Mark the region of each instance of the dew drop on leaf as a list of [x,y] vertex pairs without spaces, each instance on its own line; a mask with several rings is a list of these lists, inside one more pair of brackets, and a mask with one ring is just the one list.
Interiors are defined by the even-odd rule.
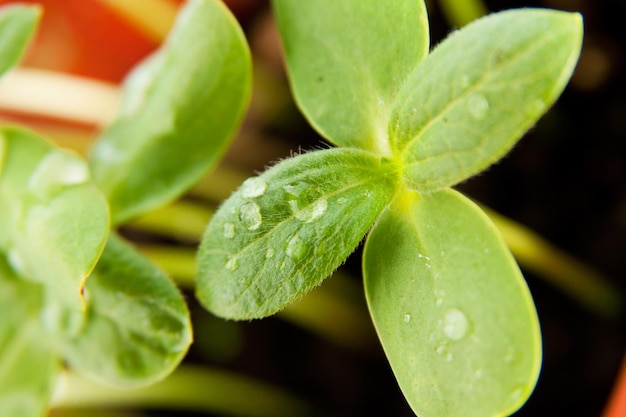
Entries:
[[320,199],[307,206],[303,207],[299,205],[298,200],[293,200],[289,202],[290,207],[296,218],[297,219],[304,222],[309,223],[317,219],[323,215],[327,211],[328,203],[326,199]]
[[449,309],[445,314],[443,322],[443,330],[446,336],[450,339],[456,341],[461,340],[467,334],[469,326],[468,320],[465,314],[461,311],[457,309]]
[[486,116],[489,109],[489,103],[486,97],[483,94],[476,93],[469,95],[467,102],[468,109],[471,116],[473,118],[476,120],[482,120]]
[[298,236],[294,235],[288,242],[286,251],[286,255],[291,258],[296,260],[300,258],[304,255],[306,248],[305,242]]
[[262,196],[264,194],[267,187],[267,182],[259,177],[253,177],[248,179],[242,184],[241,193],[243,198],[254,198]]
[[233,223],[227,222],[223,224],[223,234],[224,238],[231,239],[235,237],[235,226]]
[[405,314],[403,318],[403,322],[405,323],[409,323],[411,320],[411,315],[409,314]]
[[233,271],[237,270],[238,266],[237,256],[231,256],[225,266],[227,270]]
[[242,224],[249,230],[256,230],[261,226],[262,222],[262,217],[261,213],[260,208],[256,203],[252,202],[247,202],[240,207],[239,214],[239,218]]

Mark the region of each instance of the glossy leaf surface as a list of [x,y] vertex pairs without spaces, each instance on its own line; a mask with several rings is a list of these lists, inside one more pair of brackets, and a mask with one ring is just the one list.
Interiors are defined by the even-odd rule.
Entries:
[[216,315],[234,319],[260,318],[274,313],[318,284],[340,265],[355,248],[394,194],[396,178],[380,160],[368,152],[352,149],[332,149],[305,154],[283,161],[258,177],[250,178],[222,205],[209,224],[199,250],[199,270],[197,294],[203,305]]
[[107,204],[99,189],[91,182],[88,165],[76,154],[56,148],[31,132],[18,128],[4,127],[0,131],[5,143],[5,163],[0,180],[0,248],[7,253],[12,266],[21,277],[45,284],[52,292],[52,296],[56,301],[77,311],[82,310],[81,293],[84,280],[94,266],[104,247],[109,229],[109,217]]
[[525,9],[498,13],[479,20],[456,32],[435,49],[410,76],[398,94],[393,109],[390,130],[391,147],[405,165],[405,177],[409,186],[419,191],[432,191],[453,185],[481,171],[504,155],[513,145],[539,118],[561,93],[570,77],[579,56],[582,39],[582,20],[579,14],[536,9]]
[[187,351],[192,339],[190,319],[184,299],[174,284],[156,267],[116,235],[111,235],[104,252],[86,286],[87,314],[86,324],[78,336],[66,342],[66,357],[73,369],[99,381],[120,386],[133,386],[151,383],[163,378],[177,366]]
[[172,201],[197,181],[223,154],[241,121],[250,95],[251,83],[250,56],[244,36],[236,21],[220,0],[192,0],[183,9],[171,34],[161,49],[133,72],[125,84],[123,101],[117,120],[105,131],[92,150],[91,159],[95,179],[109,198],[114,223],[118,224]]
[[408,75],[428,52],[429,41],[426,8],[421,0],[398,0],[386,1],[383,8],[379,2],[356,0],[274,0],[273,4],[285,51],[291,84],[295,98],[306,117],[322,136],[339,146],[351,146],[373,151],[383,155],[388,154],[387,127],[393,96]]
[[2,312],[0,322],[0,409],[3,415],[14,417],[33,417],[44,416],[53,390],[55,379],[60,367],[49,342],[41,337],[46,335],[38,321],[38,313],[42,300],[42,293],[39,285],[25,282],[15,277],[4,256],[0,254],[0,307]]
[[522,405],[530,394],[538,377],[541,359],[541,341],[538,321],[531,296],[518,268],[495,228],[479,208],[455,191],[447,190],[423,197],[408,192],[394,201],[390,210],[384,212],[367,240],[364,257],[364,269],[367,300],[379,336],[402,391],[415,412],[421,417],[472,416],[480,417],[509,415]]
[[0,7],[0,76],[9,69],[18,63],[36,27],[40,14],[40,8],[36,6],[12,5],[8,6]]

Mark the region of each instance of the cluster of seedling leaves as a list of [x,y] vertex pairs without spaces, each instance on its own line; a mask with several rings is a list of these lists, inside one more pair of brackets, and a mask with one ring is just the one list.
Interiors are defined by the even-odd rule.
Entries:
[[[114,123],[101,134],[87,161],[75,153],[59,148],[30,131],[14,126],[0,126],[0,394],[1,414],[14,417],[36,417],[45,413],[57,376],[65,364],[78,373],[104,383],[129,387],[148,384],[163,378],[179,364],[192,340],[189,312],[182,296],[170,279],[110,228],[174,200],[202,176],[222,155],[242,118],[249,99],[251,79],[250,57],[243,33],[224,5],[219,0],[191,0],[182,10],[174,29],[162,47],[133,71],[124,87],[122,107]],[[40,11],[37,7],[9,6],[0,9],[0,74],[16,64],[36,27]]]
[[450,187],[483,170],[503,156],[560,95],[576,65],[582,42],[582,19],[578,14],[539,9],[512,10],[485,17],[454,33],[429,53],[428,20],[423,0],[388,0],[383,8],[377,0],[274,0],[273,5],[284,47],[292,91],[302,112],[322,136],[341,148],[309,152],[281,162],[258,176],[249,179],[225,202],[208,225],[199,252],[198,298],[211,312],[229,319],[254,319],[273,314],[314,287],[339,266],[369,232],[364,248],[363,265],[366,297],[374,324],[399,384],[412,409],[421,417],[464,416],[497,416],[511,414],[525,402],[537,380],[541,359],[541,338],[535,308],[523,277],[492,223],[476,205]]

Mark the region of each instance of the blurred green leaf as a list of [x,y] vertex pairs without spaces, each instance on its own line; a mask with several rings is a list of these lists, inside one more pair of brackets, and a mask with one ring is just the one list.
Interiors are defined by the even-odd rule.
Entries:
[[180,292],[167,276],[118,236],[111,234],[101,259],[86,284],[87,316],[86,323],[79,335],[65,342],[65,355],[72,368],[96,381],[119,386],[136,386],[152,383],[165,377],[181,362],[192,340],[190,319],[186,304]]
[[355,248],[394,194],[397,178],[381,160],[368,152],[354,149],[333,149],[313,152],[286,160],[257,177],[250,178],[222,205],[209,224],[202,241],[198,256],[199,266],[197,295],[206,308],[218,316],[236,319],[260,318],[274,313],[318,284],[340,265]]
[[51,290],[52,302],[63,304],[76,312],[82,310],[81,293],[84,280],[93,268],[104,247],[109,229],[109,217],[107,203],[98,189],[91,181],[87,163],[76,154],[56,148],[33,133],[23,129],[12,127],[0,128],[0,137],[4,138],[6,148],[5,163],[0,181],[0,248],[6,252],[13,268],[23,278],[42,283]]
[[13,66],[17,64],[25,50],[36,28],[42,9],[38,6],[14,5],[6,5],[0,8],[0,76]]
[[172,201],[190,187],[210,168],[215,165],[229,144],[244,114],[251,90],[251,62],[245,38],[235,19],[220,0],[191,0],[183,9],[172,32],[161,49],[153,55],[130,75],[125,85],[123,101],[117,120],[105,131],[92,150],[91,161],[95,179],[109,199],[114,224],[118,224]]
[[41,286],[16,279],[4,256],[0,253],[0,304],[2,311],[0,321],[0,409],[3,416],[18,417],[31,417],[44,416],[49,402],[60,365],[52,351],[50,343],[43,337],[45,334],[38,321],[38,311],[42,302]]
[[532,299],[522,275],[494,226],[479,208],[455,191],[447,190],[421,197],[409,191],[394,201],[390,210],[385,211],[368,238],[364,255],[364,272],[367,299],[376,328],[401,389],[414,410],[419,417],[472,416],[508,416],[521,406],[529,396],[537,380],[541,361],[541,339],[538,320]]
[[452,35],[433,51],[410,76],[398,93],[394,105],[390,127],[391,148],[404,161],[406,185],[420,191],[435,191],[453,185],[481,171],[504,155],[523,134],[527,131],[559,96],[571,75],[580,53],[582,38],[582,20],[579,14],[536,9],[526,9],[503,12],[480,19]]
[[274,0],[273,4],[285,51],[289,75],[294,96],[305,116],[321,135],[337,145],[358,147],[385,155],[389,153],[387,130],[393,97],[408,75],[428,52],[429,41],[426,8],[421,0],[387,0],[382,8],[380,2],[356,0]]

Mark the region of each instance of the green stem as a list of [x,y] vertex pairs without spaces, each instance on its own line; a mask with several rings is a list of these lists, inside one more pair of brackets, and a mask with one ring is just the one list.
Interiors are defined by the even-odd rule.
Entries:
[[302,401],[279,389],[258,381],[236,374],[214,369],[182,366],[165,380],[146,387],[133,389],[118,389],[99,385],[73,374],[65,374],[62,381],[60,393],[53,400],[52,407],[64,409],[87,408],[153,408],[221,413],[234,416],[257,417],[291,417],[312,415],[312,409]]
[[583,305],[599,314],[609,317],[618,317],[623,311],[623,300],[619,292],[608,282],[606,278],[579,261],[555,247],[538,235],[519,224],[503,216],[483,207],[485,211],[500,230],[507,244],[522,267],[539,275],[555,286],[579,301]]
[[453,27],[461,27],[487,14],[489,11],[482,0],[439,0],[440,8],[449,25]]

